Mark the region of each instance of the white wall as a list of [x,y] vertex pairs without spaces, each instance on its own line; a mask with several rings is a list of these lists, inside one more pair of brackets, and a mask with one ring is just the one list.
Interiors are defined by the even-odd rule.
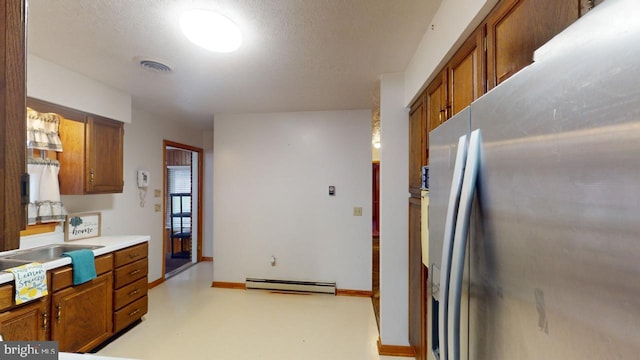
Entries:
[[131,96],[83,75],[33,55],[29,54],[27,58],[27,92],[28,96],[102,116],[127,123],[131,122],[132,116],[131,111],[132,103]]
[[[130,96],[99,82],[58,65],[29,54],[28,59],[27,94],[32,97],[126,122],[124,141],[124,188],[122,194],[88,195],[71,195],[61,196],[68,212],[81,212],[98,211],[102,213],[102,235],[119,235],[142,234],[151,236],[149,251],[149,280],[154,281],[162,277],[163,239],[162,230],[164,226],[163,212],[154,212],[154,204],[162,204],[162,197],[153,198],[155,188],[163,191],[163,139],[203,148],[205,143],[210,147],[211,135],[198,130],[192,130],[174,119],[169,119],[137,109],[132,109]],[[62,241],[63,235],[59,226],[56,233],[21,238],[21,246],[31,246],[48,241]],[[140,206],[140,193],[137,187],[137,171],[141,169],[150,171],[150,181],[144,207]],[[203,233],[210,236],[203,239],[203,256],[211,256],[211,222],[204,219]],[[205,184],[211,184],[210,172],[205,168]],[[211,200],[205,198],[203,207],[206,208],[206,202]]]
[[445,62],[479,24],[495,5],[498,0],[442,0],[440,7],[431,22],[433,29],[430,27],[425,33],[409,64],[405,70],[404,81],[404,105],[408,106],[435,75],[434,73]]
[[402,73],[381,75],[381,122],[380,183],[380,335],[382,344],[408,346],[408,193],[408,110],[404,105],[404,77]]
[[213,228],[211,225],[213,221],[213,147],[213,131],[205,131],[202,136],[203,140],[204,160],[203,158],[204,176],[205,180],[203,186],[203,252],[203,256],[208,257],[212,257],[213,251]]
[[[216,114],[214,124],[214,242],[214,281],[233,282],[244,282],[246,277],[296,280],[335,281],[340,289],[371,290],[372,261],[371,178],[371,110],[366,110],[223,115]],[[363,207],[363,215],[359,217],[352,216],[352,207]],[[329,185],[336,186],[336,196],[328,196]],[[268,261],[273,254],[277,259],[277,265],[273,268]]]

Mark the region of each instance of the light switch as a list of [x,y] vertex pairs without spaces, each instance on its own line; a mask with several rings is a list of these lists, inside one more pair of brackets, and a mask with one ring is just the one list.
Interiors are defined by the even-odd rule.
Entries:
[[161,190],[159,189],[154,189],[154,197],[157,198],[161,197]]
[[362,207],[354,207],[353,210],[353,216],[362,216]]
[[154,211],[157,212],[161,212],[162,205],[160,204],[154,204]]

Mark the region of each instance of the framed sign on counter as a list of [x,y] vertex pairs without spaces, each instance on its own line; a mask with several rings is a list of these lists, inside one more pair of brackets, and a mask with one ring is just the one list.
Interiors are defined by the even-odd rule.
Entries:
[[90,213],[68,214],[66,218],[64,229],[65,241],[71,241],[101,236],[100,235],[101,221],[101,212],[94,212]]

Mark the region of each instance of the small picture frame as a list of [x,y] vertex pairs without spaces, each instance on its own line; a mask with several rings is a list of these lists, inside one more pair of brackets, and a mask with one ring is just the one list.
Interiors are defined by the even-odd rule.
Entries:
[[100,237],[101,221],[101,212],[93,212],[91,213],[68,214],[66,218],[64,229],[65,241],[71,241],[95,237]]

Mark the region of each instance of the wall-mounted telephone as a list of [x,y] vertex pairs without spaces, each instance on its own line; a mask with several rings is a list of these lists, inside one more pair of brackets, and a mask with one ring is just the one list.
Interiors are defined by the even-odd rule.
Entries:
[[137,177],[137,184],[139,188],[145,188],[149,186],[149,171],[142,170],[138,170]]

